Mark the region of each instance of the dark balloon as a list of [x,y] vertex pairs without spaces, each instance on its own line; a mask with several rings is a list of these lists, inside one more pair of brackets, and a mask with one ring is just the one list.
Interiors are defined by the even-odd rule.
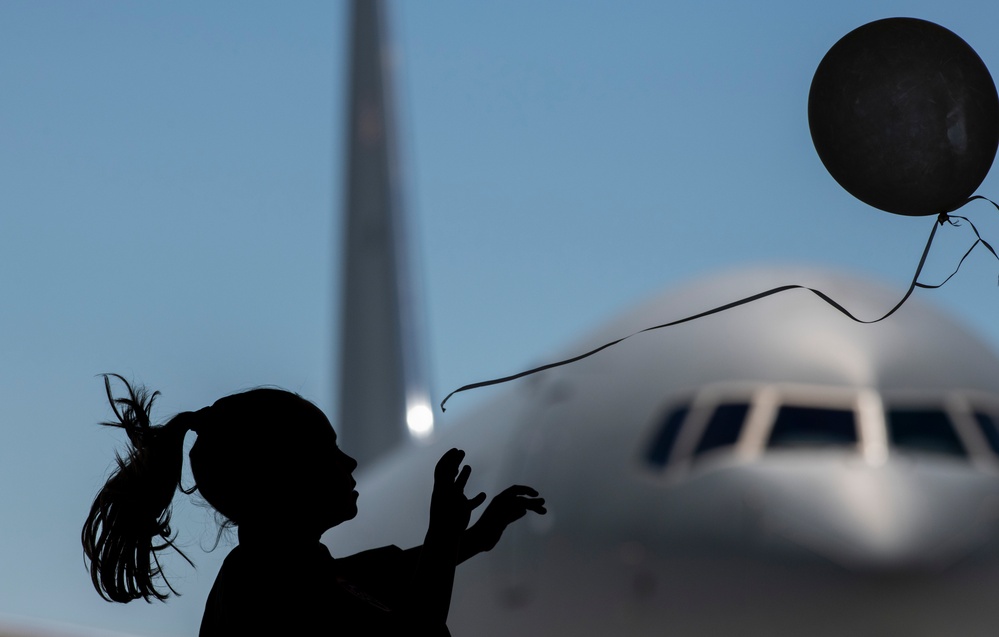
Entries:
[[871,22],[852,31],[834,45],[819,64],[810,88],[808,115],[812,139],[821,160],[838,183],[857,198],[881,210],[904,215],[930,215],[955,210],[973,194],[990,170],[999,142],[999,100],[991,74],[975,51],[957,35],[934,23],[912,18],[892,18]]

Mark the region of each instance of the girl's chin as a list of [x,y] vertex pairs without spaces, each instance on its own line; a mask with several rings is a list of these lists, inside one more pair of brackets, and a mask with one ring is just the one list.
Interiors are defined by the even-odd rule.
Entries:
[[354,501],[344,507],[338,520],[335,524],[339,524],[345,521],[350,520],[356,517],[358,513],[358,508],[356,504],[356,499]]

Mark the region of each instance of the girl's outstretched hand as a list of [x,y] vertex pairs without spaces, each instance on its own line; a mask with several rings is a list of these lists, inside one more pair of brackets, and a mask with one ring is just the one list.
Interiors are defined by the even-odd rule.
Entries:
[[450,449],[441,457],[436,466],[434,475],[435,479],[430,508],[430,528],[443,533],[460,534],[467,528],[472,511],[484,502],[486,496],[483,492],[470,499],[463,493],[472,469],[467,464],[459,470],[465,452],[457,449]]
[[532,487],[521,485],[512,485],[493,498],[477,522],[467,533],[467,540],[475,552],[488,551],[494,547],[509,524],[521,518],[530,510],[542,515],[546,513],[545,502]]

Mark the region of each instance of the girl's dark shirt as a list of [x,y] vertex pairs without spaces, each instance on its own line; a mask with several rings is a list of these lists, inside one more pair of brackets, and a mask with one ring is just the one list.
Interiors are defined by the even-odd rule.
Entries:
[[406,597],[419,555],[419,549],[402,550],[395,546],[374,549],[346,558],[334,559],[324,545],[318,542],[312,545],[287,549],[283,546],[278,556],[273,551],[242,544],[234,548],[225,559],[208,598],[199,637],[237,636],[263,634],[307,635],[427,635],[433,637],[448,637],[449,633],[445,625],[427,626],[412,612],[406,612]]

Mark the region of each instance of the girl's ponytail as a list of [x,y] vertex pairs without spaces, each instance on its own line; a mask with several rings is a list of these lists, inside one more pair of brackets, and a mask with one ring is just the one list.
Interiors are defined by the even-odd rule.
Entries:
[[[125,458],[116,453],[117,468],[96,496],[82,531],[82,540],[85,556],[89,560],[92,581],[98,593],[108,601],[128,602],[138,598],[165,600],[170,594],[156,588],[154,580],[161,577],[168,590],[177,594],[163,574],[158,557],[160,551],[172,546],[186,561],[191,562],[175,545],[170,523],[172,498],[180,483],[183,460],[183,445],[186,432],[192,429],[195,413],[181,413],[162,426],[151,426],[150,411],[158,392],[150,393],[141,386],[132,387],[120,374],[104,375],[107,396],[117,420],[101,424],[124,429],[130,442]],[[110,376],[122,381],[127,391],[127,397],[113,397]]]

